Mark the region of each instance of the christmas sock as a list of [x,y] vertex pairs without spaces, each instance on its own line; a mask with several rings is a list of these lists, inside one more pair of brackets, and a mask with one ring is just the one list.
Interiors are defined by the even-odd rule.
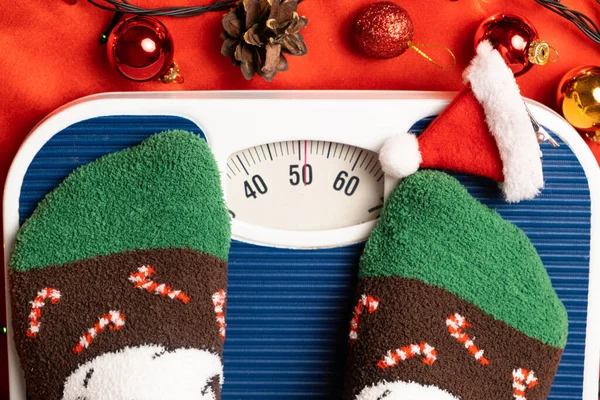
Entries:
[[380,221],[368,240],[360,265],[356,306],[351,324],[345,398],[356,400],[384,400],[455,399],[470,400],[493,399],[541,400],[547,398],[567,338],[567,315],[533,246],[522,231],[470,196],[457,180],[440,171],[421,171],[404,179],[386,201]]
[[206,143],[190,132],[170,131],[152,136],[139,146],[106,156],[76,170],[43,200],[18,232],[9,267],[14,338],[25,376],[28,394],[32,400],[98,400],[219,399],[222,380],[222,352],[225,329],[224,315],[230,230],[228,213],[224,204],[217,166]]

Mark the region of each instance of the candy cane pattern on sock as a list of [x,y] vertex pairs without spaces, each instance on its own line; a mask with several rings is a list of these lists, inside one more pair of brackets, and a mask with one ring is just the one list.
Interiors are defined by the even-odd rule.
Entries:
[[446,321],[447,328],[452,337],[456,338],[461,344],[463,344],[470,354],[483,366],[489,365],[489,360],[483,356],[484,351],[475,346],[469,335],[463,332],[463,328],[472,327],[462,315],[456,313],[449,316]]
[[180,290],[173,290],[170,286],[163,284],[159,284],[149,279],[148,278],[156,273],[153,266],[144,265],[138,269],[138,272],[130,273],[129,280],[134,284],[134,288],[139,288],[150,293],[154,292],[155,294],[179,300],[187,305],[190,299],[185,293]]
[[113,331],[115,330],[119,330],[125,325],[125,315],[118,311],[108,311],[110,312],[99,318],[98,322],[95,323],[94,326],[81,336],[78,344],[73,348],[73,352],[77,354],[81,353],[84,349],[88,348],[94,338],[99,334],[105,330],[106,326],[109,326],[109,330]]
[[60,300],[61,296],[61,292],[58,290],[50,287],[46,287],[39,291],[36,297],[31,303],[30,301],[31,307],[30,313],[28,318],[29,322],[29,326],[26,332],[26,335],[31,338],[36,338],[39,331],[40,327],[41,308],[44,307],[46,300],[49,299],[51,304],[56,304]]
[[378,362],[377,366],[382,369],[384,369],[398,365],[402,361],[413,358],[418,355],[422,357],[422,362],[428,365],[432,365],[436,360],[437,356],[437,352],[434,347],[425,342],[420,342],[422,343],[405,346],[389,352]]
[[223,309],[226,302],[226,292],[222,289],[219,290],[212,295],[212,299],[214,306],[214,310],[216,314],[216,320],[219,327],[219,335],[222,340],[226,339],[225,338],[226,330],[226,325],[224,313]]
[[359,321],[359,317],[365,307],[369,307],[368,308],[369,315],[376,311],[379,305],[380,299],[369,295],[363,294],[354,309],[353,316],[350,325],[349,341],[351,344],[355,342],[357,338],[357,333]]
[[516,400],[526,400],[525,394],[525,390],[534,388],[538,383],[538,379],[534,376],[534,371],[522,368],[519,368],[512,371],[513,387],[513,395]]

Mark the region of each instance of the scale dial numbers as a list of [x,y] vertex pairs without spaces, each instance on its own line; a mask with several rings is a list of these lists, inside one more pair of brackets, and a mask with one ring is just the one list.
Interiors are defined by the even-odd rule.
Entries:
[[318,231],[336,229],[357,225],[378,218],[383,204],[383,191],[384,175],[375,152],[349,145],[326,141],[298,140],[264,144],[242,150],[230,156],[226,165],[228,182],[226,196],[230,214],[237,220],[262,227],[294,231]]

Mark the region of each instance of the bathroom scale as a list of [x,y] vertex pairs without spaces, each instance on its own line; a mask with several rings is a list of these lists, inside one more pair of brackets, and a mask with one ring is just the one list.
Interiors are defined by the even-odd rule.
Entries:
[[[30,216],[39,201],[76,168],[102,156],[136,145],[154,133],[171,129],[189,130],[205,139],[216,157],[232,225],[224,368],[223,400],[341,399],[347,341],[359,259],[366,239],[379,217],[385,197],[399,182],[384,175],[376,153],[388,136],[404,131],[420,133],[451,100],[455,93],[386,91],[368,92],[267,92],[187,92],[112,93],[89,96],[66,105],[45,118],[28,136],[11,165],[4,194],[4,243],[7,266],[17,229]],[[600,171],[587,145],[565,120],[545,106],[527,99],[531,112],[561,146],[553,147],[545,141],[541,148],[546,187],[536,199],[513,204],[505,203],[495,181],[473,176],[453,174],[476,198],[524,230],[537,249],[558,294],[568,310],[569,338],[548,399],[597,399],[600,342]],[[8,330],[11,400],[26,399],[23,378],[12,338],[9,306]],[[461,140],[459,131],[453,140]]]

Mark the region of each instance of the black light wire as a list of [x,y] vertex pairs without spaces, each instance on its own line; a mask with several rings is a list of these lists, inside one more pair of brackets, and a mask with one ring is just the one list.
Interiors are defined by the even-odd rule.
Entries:
[[212,4],[201,6],[180,7],[176,6],[150,9],[130,4],[127,0],[88,0],[89,3],[101,9],[114,12],[144,16],[155,16],[182,17],[194,17],[208,12],[225,10],[228,9],[238,1],[236,0],[217,0]]
[[187,17],[192,17],[201,15],[208,12],[225,10],[228,9],[238,1],[236,0],[217,0],[213,3],[208,5],[202,6],[178,7],[178,6],[149,9],[133,5],[126,0],[88,0],[88,2],[97,7],[104,10],[116,12],[111,22],[102,34],[99,40],[101,44],[107,43],[110,33],[122,18],[124,14],[131,14],[141,16],[152,16]]
[[[201,15],[208,12],[219,11],[229,9],[236,4],[239,0],[216,0],[211,4],[200,6],[193,6],[183,7],[179,6],[165,7],[150,9],[133,5],[127,0],[88,0],[88,2],[95,6],[104,10],[120,13],[147,16],[189,17]],[[298,0],[299,5],[304,0]]]
[[[111,31],[118,23],[125,14],[129,14],[141,16],[157,16],[176,17],[181,18],[198,16],[210,12],[227,10],[239,2],[236,0],[217,0],[208,5],[183,7],[179,6],[165,7],[150,9],[133,5],[127,0],[88,0],[89,3],[101,9],[114,12],[116,12],[111,22],[99,39],[100,43],[105,44],[108,40]],[[298,0],[299,5],[303,0]]]
[[[559,2],[559,0],[534,0],[539,4],[566,19],[572,23],[590,39],[600,45],[600,29],[593,20],[584,14],[576,10],[570,8]],[[600,0],[596,0],[597,1],[600,5]]]

